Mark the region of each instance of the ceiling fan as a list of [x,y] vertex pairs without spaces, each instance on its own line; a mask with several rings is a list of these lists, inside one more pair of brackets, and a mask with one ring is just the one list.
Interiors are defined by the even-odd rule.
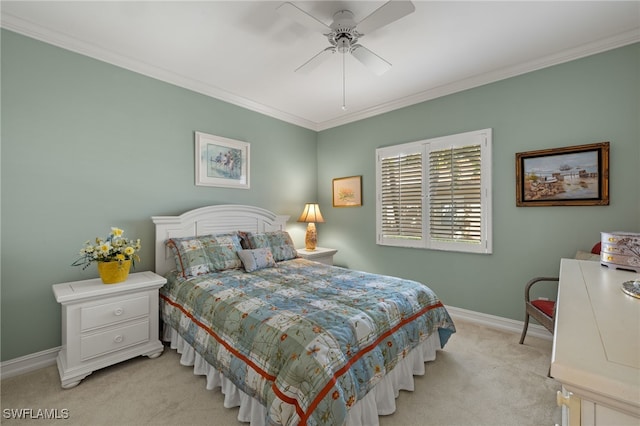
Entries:
[[377,75],[381,75],[391,68],[391,64],[384,59],[358,43],[360,38],[415,11],[415,7],[411,1],[389,1],[358,22],[350,10],[339,10],[333,16],[333,22],[328,25],[290,2],[283,3],[276,9],[280,14],[322,33],[328,39],[330,46],[321,51],[294,71],[298,72],[310,72],[331,54],[338,52],[344,55],[349,53]]

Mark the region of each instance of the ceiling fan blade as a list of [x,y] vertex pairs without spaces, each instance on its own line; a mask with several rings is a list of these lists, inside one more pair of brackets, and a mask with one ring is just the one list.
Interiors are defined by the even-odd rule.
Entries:
[[294,72],[299,72],[305,74],[307,74],[314,70],[319,65],[329,56],[329,53],[335,53],[335,48],[332,46],[323,50],[310,59],[295,70]]
[[330,27],[316,18],[290,2],[285,2],[276,9],[280,14],[289,18],[305,26],[317,31],[324,32],[330,31]]
[[387,25],[415,11],[415,7],[411,1],[389,1],[366,17],[357,24],[357,31],[365,35],[377,29]]
[[353,46],[351,51],[352,55],[368,68],[376,74],[381,75],[390,69],[392,65],[388,62],[368,49],[361,45],[357,44]]

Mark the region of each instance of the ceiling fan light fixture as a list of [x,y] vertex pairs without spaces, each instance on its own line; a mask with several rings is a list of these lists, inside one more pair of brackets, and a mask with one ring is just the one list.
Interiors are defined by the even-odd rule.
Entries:
[[343,37],[336,40],[336,47],[338,51],[339,52],[345,54],[345,53],[349,53],[351,49],[351,42],[347,37]]
[[346,111],[345,92],[345,57],[347,53],[352,54],[358,61],[378,75],[382,75],[391,68],[391,64],[381,57],[358,43],[358,39],[366,34],[389,24],[415,11],[415,7],[411,1],[390,0],[357,23],[354,18],[354,14],[348,10],[340,10],[333,15],[333,21],[331,25],[327,25],[320,20],[306,12],[290,2],[283,3],[277,9],[281,14],[312,28],[320,28],[323,34],[331,45],[294,70],[305,72],[314,68],[331,53],[339,52],[343,54],[343,102],[342,109]]

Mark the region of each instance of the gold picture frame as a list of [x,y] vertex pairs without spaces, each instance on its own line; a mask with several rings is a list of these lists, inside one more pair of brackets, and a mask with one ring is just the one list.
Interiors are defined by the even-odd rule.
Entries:
[[333,207],[357,207],[362,206],[362,176],[349,176],[351,177],[333,178]]
[[520,207],[541,206],[580,206],[609,205],[609,141],[590,144],[516,153],[516,206]]

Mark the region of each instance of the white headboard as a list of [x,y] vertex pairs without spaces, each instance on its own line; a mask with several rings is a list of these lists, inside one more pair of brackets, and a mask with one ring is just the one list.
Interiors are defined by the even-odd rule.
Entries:
[[152,217],[156,229],[155,248],[155,270],[157,274],[163,275],[176,268],[172,251],[166,247],[164,242],[169,238],[195,236],[236,231],[257,232],[262,232],[278,230],[284,230],[289,216],[277,215],[267,210],[258,207],[242,205],[218,205],[204,207],[189,211],[177,216],[156,216]]

